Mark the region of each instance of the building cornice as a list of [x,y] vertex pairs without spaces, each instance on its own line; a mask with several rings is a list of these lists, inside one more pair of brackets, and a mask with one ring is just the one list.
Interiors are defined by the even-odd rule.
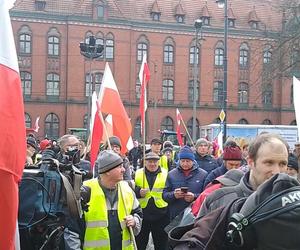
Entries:
[[[130,30],[138,32],[163,33],[163,34],[186,35],[194,36],[194,26],[176,23],[150,22],[143,22],[136,20],[119,19],[99,20],[94,20],[88,17],[71,15],[60,15],[40,13],[36,13],[21,11],[11,11],[11,18],[13,21],[51,24],[62,25],[74,25],[104,28]],[[250,40],[266,40],[270,42],[279,38],[280,34],[279,32],[267,31],[234,28],[229,30],[229,37]],[[221,27],[213,27],[203,27],[203,37],[223,37],[224,29]]]

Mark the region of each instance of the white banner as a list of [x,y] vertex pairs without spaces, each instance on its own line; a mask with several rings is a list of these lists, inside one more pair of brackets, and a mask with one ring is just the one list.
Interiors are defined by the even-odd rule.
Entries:
[[[296,119],[298,131],[298,137],[300,137],[300,81],[295,77],[293,77],[293,97],[295,112]],[[298,139],[299,141],[299,138]]]

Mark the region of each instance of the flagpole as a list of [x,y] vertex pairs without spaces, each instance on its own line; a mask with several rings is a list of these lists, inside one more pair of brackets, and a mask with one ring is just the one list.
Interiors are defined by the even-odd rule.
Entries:
[[109,137],[105,122],[104,121],[103,116],[101,111],[99,111],[98,114],[101,120],[101,122],[103,125],[104,130],[106,139],[108,146],[109,149],[112,150],[111,144],[109,140]]
[[[134,247],[134,250],[138,250],[136,243],[135,237],[133,232],[133,228],[131,227],[132,226],[128,227],[131,237]],[[121,199],[124,206],[126,216],[128,216],[129,215],[127,210],[125,201],[124,199],[122,190],[120,186],[119,185],[118,183],[118,188],[120,192]]]
[[[145,183],[146,179],[145,181],[146,176],[145,169],[145,162],[146,146],[146,110],[144,110],[144,114],[142,115],[144,115],[143,120],[144,121],[142,126],[143,138],[144,147],[143,148],[143,173],[144,171],[143,176],[142,186],[143,188],[145,187]],[[147,99],[146,95],[146,91],[144,91],[144,97],[147,101],[146,97]],[[146,80],[146,76],[144,76],[144,81]]]
[[189,133],[189,132],[186,126],[184,121],[183,120],[181,116],[180,117],[180,118],[182,122],[188,136],[190,141],[191,141],[193,147],[195,148],[195,146],[190,134]]

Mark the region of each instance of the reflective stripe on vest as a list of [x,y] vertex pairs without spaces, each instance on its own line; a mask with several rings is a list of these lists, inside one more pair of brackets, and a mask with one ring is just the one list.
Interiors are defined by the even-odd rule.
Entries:
[[[98,182],[98,179],[93,179],[83,183],[91,188],[91,196],[90,200],[88,204],[90,209],[85,214],[86,230],[85,233],[83,250],[110,250],[110,244],[108,226],[108,219],[107,212],[106,199],[104,194]],[[127,212],[130,214],[133,208],[134,201],[134,197],[133,193],[131,189],[127,183],[122,181],[118,185],[118,198],[117,211],[119,220],[122,230],[122,249],[129,250],[133,250],[134,248],[131,240],[129,231],[125,224],[124,218],[126,217],[126,212],[124,206],[125,202]],[[121,199],[121,190],[124,201],[123,203]]]
[[165,207],[169,204],[162,199],[162,193],[165,186],[165,184],[167,177],[167,170],[161,168],[161,172],[157,174],[152,190],[149,189],[149,186],[146,178],[145,177],[144,169],[138,169],[136,172],[135,178],[135,182],[138,187],[143,188],[149,190],[144,198],[140,198],[139,200],[141,208],[145,208],[146,207],[150,198],[153,196],[156,207],[161,208]]

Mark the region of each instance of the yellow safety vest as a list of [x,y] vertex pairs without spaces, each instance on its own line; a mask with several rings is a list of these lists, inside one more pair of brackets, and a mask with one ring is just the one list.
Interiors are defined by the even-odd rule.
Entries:
[[[108,227],[108,217],[107,212],[106,199],[103,191],[98,182],[98,179],[95,178],[84,182],[84,186],[89,186],[91,189],[91,197],[89,203],[88,202],[89,207],[88,212],[85,212],[86,231],[85,232],[83,250],[110,250],[110,243]],[[133,208],[134,200],[134,196],[131,189],[127,183],[121,180],[118,185],[118,204],[117,211],[119,220],[122,230],[122,249],[129,250],[133,250],[134,248],[133,244],[130,238],[130,233],[128,229],[125,224],[126,211],[130,214]],[[123,203],[120,192],[122,192],[124,203]],[[125,210],[124,204],[125,203],[126,208]]]
[[162,168],[161,167],[161,172],[157,174],[157,176],[152,189],[150,191],[149,186],[146,176],[145,177],[144,169],[139,169],[136,171],[135,178],[135,182],[137,186],[148,190],[145,197],[143,198],[138,199],[140,203],[141,208],[145,208],[147,206],[149,198],[153,197],[156,207],[161,208],[165,207],[169,204],[163,200],[162,195],[163,190],[165,186],[165,184],[167,177],[168,171]]
[[[159,166],[167,170],[168,171],[169,171],[168,166],[168,160],[166,155],[162,155],[160,158],[159,162]],[[172,151],[172,160],[174,160],[175,152],[176,151]]]

